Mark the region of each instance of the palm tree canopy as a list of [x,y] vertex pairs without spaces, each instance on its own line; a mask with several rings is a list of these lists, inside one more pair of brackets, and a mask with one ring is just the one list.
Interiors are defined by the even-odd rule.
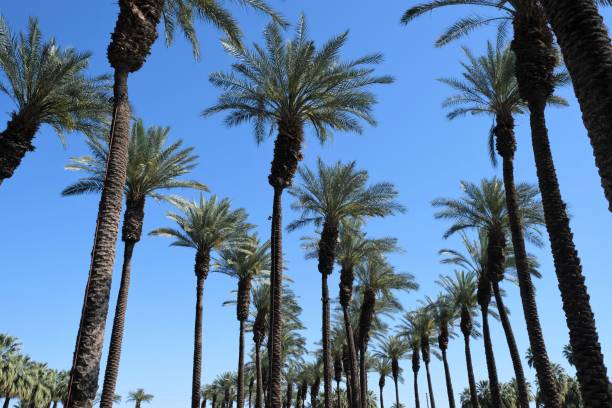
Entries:
[[449,337],[454,337],[454,333],[453,328],[459,316],[457,307],[452,298],[447,294],[441,292],[434,300],[427,296],[426,296],[424,303],[424,307],[428,309],[439,331],[441,327],[447,327],[449,331]]
[[230,111],[224,122],[229,126],[233,126],[246,122],[253,122],[256,141],[262,142],[267,134],[265,126],[270,125],[270,135],[279,123],[311,124],[322,143],[331,136],[330,130],[362,132],[361,120],[373,125],[375,121],[372,114],[372,108],[376,101],[374,94],[368,90],[371,85],[392,83],[393,79],[388,76],[376,76],[372,67],[383,61],[380,54],[367,55],[352,61],[341,61],[340,52],[348,38],[348,31],[330,39],[319,50],[308,36],[304,15],[297,25],[295,37],[286,41],[282,38],[280,25],[272,23],[267,26],[264,32],[265,46],[254,45],[252,49],[240,47],[228,41],[223,43],[226,50],[237,60],[231,73],[217,72],[210,75],[210,82],[223,90],[217,104],[205,110],[204,116],[225,111]]
[[219,251],[219,255],[216,262],[215,271],[226,275],[240,279],[246,279],[255,277],[269,272],[271,262],[270,255],[270,240],[261,243],[256,233],[247,237],[237,245],[226,247]]
[[110,98],[110,79],[108,75],[89,77],[85,73],[90,61],[91,54],[87,52],[79,52],[71,48],[60,48],[54,39],[43,40],[38,21],[34,18],[30,18],[26,33],[13,34],[4,17],[0,16],[0,70],[4,76],[0,80],[0,92],[6,94],[15,104],[20,113],[26,114],[34,123],[44,123],[50,125],[62,139],[64,132],[82,132],[88,134],[94,134],[100,131],[108,121],[111,109]]
[[290,188],[289,193],[297,199],[292,205],[292,210],[301,211],[301,217],[287,226],[289,231],[294,230],[309,224],[313,224],[317,227],[321,227],[326,220],[332,220],[338,223],[347,218],[362,219],[368,217],[383,217],[398,212],[403,212],[404,208],[394,200],[397,196],[397,191],[391,183],[377,183],[367,187],[368,173],[364,170],[356,170],[356,162],[350,162],[346,164],[339,162],[328,166],[319,158],[317,165],[317,173],[305,166],[301,166],[298,171],[303,182]]
[[377,299],[392,305],[395,310],[401,310],[402,307],[394,292],[398,290],[407,291],[417,290],[418,286],[413,275],[406,273],[398,273],[386,260],[379,256],[370,256],[357,266],[355,273],[358,282],[355,288],[356,292],[363,292],[367,290],[373,291],[376,295]]
[[[127,176],[125,190],[127,199],[137,200],[147,196],[162,200],[168,200],[167,196],[158,191],[179,188],[192,188],[204,191],[208,190],[206,186],[200,182],[189,180],[181,180],[180,177],[185,175],[192,171],[197,164],[198,155],[193,154],[193,147],[182,148],[182,139],[166,146],[167,139],[170,131],[170,127],[152,127],[146,128],[142,120],[137,120],[132,127],[129,144]],[[108,158],[108,137],[97,136],[88,137],[87,143],[92,155],[71,158],[71,162],[65,169],[85,172],[89,175],[81,179],[63,190],[62,195],[74,195],[102,191]]]
[[391,359],[387,357],[374,356],[370,359],[372,363],[371,366],[371,370],[376,373],[381,377],[385,378],[386,377],[390,377],[392,373]]
[[[377,345],[374,356],[384,359],[387,358],[391,360],[399,361],[407,357],[409,349],[409,345],[405,338],[398,334],[387,336],[380,336],[378,339]],[[403,377],[399,379],[403,382]],[[400,371],[401,373],[401,366]]]
[[404,336],[408,339],[418,339],[420,345],[424,339],[430,344],[434,344],[434,336],[437,335],[437,328],[432,311],[426,307],[421,308],[405,313],[401,321],[400,328],[400,335]]
[[[454,277],[448,276],[441,276],[437,282],[446,292],[454,304],[457,309],[463,309],[470,313],[472,318],[475,316],[478,303],[477,291],[478,287],[478,278],[476,273],[472,271],[465,271],[455,271]],[[471,334],[476,335],[475,331]]]
[[336,250],[336,256],[338,264],[345,268],[351,269],[361,262],[362,259],[377,254],[384,254],[401,251],[397,244],[397,239],[389,237],[380,238],[376,239],[368,238],[366,232],[362,231],[362,222],[354,219],[346,219],[340,224],[339,241]]
[[214,195],[207,201],[202,194],[199,200],[190,201],[183,199],[172,199],[174,204],[181,213],[168,212],[167,217],[172,220],[178,225],[179,229],[171,228],[161,228],[151,231],[149,235],[167,236],[175,239],[170,246],[189,247],[201,251],[221,250],[229,246],[240,243],[244,238],[245,234],[252,226],[247,223],[247,212],[243,209],[232,210],[229,198],[220,200]]
[[135,391],[130,391],[128,395],[127,401],[130,402],[150,402],[152,401],[154,397],[152,394],[148,394],[141,388],[140,388]]
[[[484,178],[479,185],[473,183],[462,181],[461,188],[464,194],[460,199],[452,199],[440,198],[433,201],[432,205],[440,209],[434,216],[438,219],[445,219],[454,222],[443,236],[447,238],[455,233],[468,229],[483,229],[488,230],[497,225],[502,225],[508,232],[509,218],[506,203],[504,186],[502,181],[495,177],[489,180]],[[544,222],[543,210],[541,202],[538,198],[539,190],[535,186],[525,183],[519,183],[516,187],[517,198],[526,239],[541,246],[541,232],[539,228]]]

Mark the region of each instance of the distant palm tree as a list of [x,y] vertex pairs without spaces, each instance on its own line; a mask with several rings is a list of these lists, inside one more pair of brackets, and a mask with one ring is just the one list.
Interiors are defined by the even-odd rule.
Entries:
[[362,295],[362,302],[359,314],[359,332],[360,372],[360,388],[362,401],[366,401],[367,383],[366,358],[372,323],[377,311],[377,303],[386,305],[386,313],[396,312],[403,309],[394,292],[401,291],[407,292],[417,290],[418,286],[413,276],[407,273],[398,273],[380,254],[366,257],[356,268],[356,275],[358,282],[355,291]]
[[457,309],[451,298],[445,294],[439,294],[435,300],[426,297],[426,306],[430,311],[438,334],[437,343],[441,353],[445,372],[445,376],[449,408],[455,408],[455,401],[450,369],[447,358],[447,351],[450,336],[454,337],[454,333],[453,329],[458,317]]
[[145,393],[144,389],[140,388],[135,391],[130,391],[128,394],[127,402],[135,402],[135,408],[141,408],[141,404],[144,402],[150,403],[153,399],[155,397],[151,394],[149,394]]
[[390,358],[384,358],[378,357],[373,359],[373,370],[378,374],[379,378],[378,387],[379,385],[379,398],[380,408],[384,408],[384,403],[383,394],[385,383],[387,377],[391,376],[392,372],[392,366]]
[[27,152],[34,150],[33,140],[42,124],[49,124],[63,141],[64,132],[83,132],[90,135],[100,130],[110,114],[110,81],[107,75],[89,77],[85,75],[92,54],[88,52],[79,52],[72,48],[60,48],[53,37],[44,42],[37,19],[30,18],[26,33],[13,34],[4,17],[0,16],[0,71],[5,75],[5,80],[0,82],[0,92],[5,94],[16,104],[16,110],[12,112],[5,130],[0,133],[0,184],[12,176]]
[[[119,12],[107,51],[107,58],[114,71],[113,105],[108,162],[96,225],[88,283],[76,343],[72,367],[68,403],[71,408],[89,408],[97,388],[109,299],[118,230],[120,219],[122,195],[126,177],[131,115],[128,92],[128,76],[142,68],[158,36],[158,26],[163,23],[167,45],[172,44],[176,28],[180,29],[193,47],[194,57],[199,58],[199,46],[194,21],[199,20],[213,24],[227,35],[234,43],[239,43],[242,36],[239,25],[220,0],[118,0]],[[283,19],[262,0],[238,0],[237,3],[267,14],[280,23],[284,23]],[[192,391],[192,408],[199,408],[199,388]]]
[[471,398],[472,408],[479,408],[471,354],[470,343],[470,337],[475,334],[473,319],[478,302],[477,289],[478,291],[478,279],[476,273],[469,271],[456,271],[454,277],[447,276],[443,276],[438,280],[438,284],[443,288],[454,303],[460,314],[460,328],[464,338],[465,348],[465,354],[468,376],[468,380]]
[[0,361],[0,389],[0,393],[4,398],[3,408],[9,408],[11,399],[20,398],[27,394],[33,383],[32,373],[30,369],[33,363],[28,356],[14,352],[12,353],[6,353]]
[[[166,146],[170,127],[152,127],[146,128],[142,120],[138,120],[133,124],[129,144],[127,175],[125,190],[126,208],[123,221],[122,237],[124,248],[121,282],[117,300],[101,398],[101,407],[109,406],[115,393],[120,361],[131,274],[131,260],[134,248],[141,238],[145,212],[145,202],[148,197],[158,200],[168,200],[168,197],[159,191],[181,188],[192,188],[206,191],[207,187],[200,182],[180,179],[196,166],[198,156],[193,154],[193,148],[182,148],[182,139]],[[101,192],[103,188],[109,149],[106,137],[95,136],[89,138],[87,143],[92,155],[72,158],[66,169],[84,172],[88,175],[61,191],[64,196]]]
[[400,406],[399,397],[399,389],[398,382],[403,382],[403,379],[401,375],[402,371],[401,367],[399,365],[399,361],[406,357],[409,349],[409,344],[402,336],[396,335],[390,335],[381,339],[378,344],[378,348],[374,355],[381,359],[389,359],[391,363],[391,374],[394,382],[395,392],[395,402],[394,406]]
[[253,279],[264,273],[268,273],[270,266],[270,241],[260,243],[259,239],[255,233],[237,245],[220,250],[219,259],[216,267],[216,271],[238,279],[237,300],[229,303],[236,303],[237,319],[240,325],[239,336],[239,341],[238,368],[237,375],[238,379],[237,392],[237,408],[242,408],[244,404],[244,345],[245,323],[249,316],[251,291]]
[[288,225],[288,230],[292,231],[310,224],[321,229],[317,252],[318,258],[318,269],[322,277],[322,330],[324,393],[327,407],[332,394],[332,366],[330,344],[330,315],[328,277],[333,271],[340,226],[343,221],[350,218],[357,219],[365,219],[371,217],[382,217],[403,211],[403,207],[395,201],[397,192],[391,183],[377,183],[370,186],[366,185],[369,177],[366,170],[357,170],[355,161],[344,164],[340,162],[328,166],[319,158],[316,172],[306,167],[300,167],[298,171],[302,183],[289,189],[289,193],[297,199],[292,205],[293,210],[302,212],[300,218]]
[[160,228],[153,231],[149,235],[165,236],[173,238],[172,246],[192,248],[196,250],[195,261],[195,272],[197,281],[193,371],[192,386],[192,406],[196,408],[200,406],[201,373],[202,357],[202,319],[203,305],[202,300],[205,281],[209,271],[212,251],[221,251],[226,248],[239,243],[251,226],[246,222],[247,214],[243,209],[233,210],[228,199],[219,200],[214,196],[207,200],[201,195],[199,201],[189,201],[182,199],[173,199],[174,204],[181,213],[168,212],[168,218],[176,222],[179,228]]
[[[226,111],[230,112],[225,121],[231,126],[246,122],[253,122],[257,142],[263,141],[266,134],[266,125],[271,125],[270,134],[276,129],[277,133],[271,170],[268,180],[274,190],[271,235],[272,247],[271,336],[271,408],[280,408],[282,402],[280,360],[280,313],[282,294],[282,249],[281,200],[283,191],[291,185],[299,162],[303,158],[304,124],[311,123],[320,141],[324,143],[330,136],[330,130],[362,132],[361,120],[375,125],[371,110],[376,101],[369,89],[373,84],[386,84],[392,82],[392,78],[387,76],[375,76],[369,66],[381,63],[382,57],[378,54],[370,55],[346,62],[340,59],[340,52],[348,37],[348,31],[335,37],[317,49],[314,42],[308,38],[305,19],[302,15],[297,26],[296,35],[292,40],[285,41],[277,24],[267,25],[264,34],[267,44],[254,50],[238,47],[229,42],[224,43],[227,51],[238,60],[232,73],[215,72],[210,76],[211,82],[224,90],[217,104],[204,111],[205,115]],[[324,408],[329,408],[330,400],[327,394]],[[326,394],[331,390],[327,385]]]

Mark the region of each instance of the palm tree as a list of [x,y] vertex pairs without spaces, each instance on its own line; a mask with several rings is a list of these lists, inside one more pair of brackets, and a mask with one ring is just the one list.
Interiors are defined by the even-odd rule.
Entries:
[[[180,177],[188,173],[195,167],[198,156],[193,154],[193,148],[182,148],[182,139],[166,146],[170,127],[154,127],[146,128],[142,120],[138,120],[133,125],[129,143],[129,149],[127,175],[125,190],[126,204],[122,232],[124,247],[121,282],[116,306],[100,404],[102,408],[110,408],[115,391],[119,368],[131,274],[131,260],[134,248],[141,238],[145,212],[145,203],[148,196],[160,201],[169,199],[159,191],[180,188],[192,188],[206,191],[207,187],[197,181],[181,180]],[[88,175],[63,190],[62,194],[68,196],[95,192],[99,193],[103,187],[109,148],[106,138],[98,136],[87,139],[91,155],[72,158],[66,169],[84,171]]]
[[269,309],[270,300],[269,297],[270,288],[269,284],[259,284],[252,289],[253,307],[254,320],[252,324],[253,340],[255,352],[256,387],[255,408],[262,408],[264,391],[263,384],[263,378],[261,358],[260,354],[261,350],[261,346],[266,334],[266,328],[268,327]]
[[[470,17],[459,21],[446,32],[438,42],[442,44],[469,32],[480,25],[500,21],[505,25],[511,20],[514,30],[512,49],[516,56],[515,71],[520,97],[526,101],[529,109],[533,151],[549,237],[571,343],[579,353],[577,376],[584,390],[586,405],[609,405],[612,401],[608,388],[607,372],[579,256],[573,240],[573,236],[565,204],[562,198],[550,146],[545,116],[545,108],[558,82],[554,70],[559,61],[552,34],[540,2],[529,0],[492,1],[488,0],[433,0],[412,8],[405,13],[403,21],[407,22],[429,10],[448,5],[470,4],[491,7],[502,12],[502,16],[493,18]],[[532,288],[521,284],[521,292],[531,345],[536,352],[536,370],[547,406],[559,406],[558,392],[554,388],[554,382],[549,360],[543,358],[545,350],[535,324],[531,298]],[[610,142],[590,134],[605,191],[609,191],[611,169],[609,155],[606,147]],[[517,254],[517,269],[522,281],[528,277],[528,267],[524,247],[518,238],[521,230],[520,218],[513,216],[512,232],[514,249]],[[602,27],[592,0],[587,8],[584,3],[577,3],[576,9],[565,7],[562,11],[574,10],[579,13],[590,12],[581,16],[587,17],[586,24],[592,23],[595,30]],[[593,78],[601,73],[600,68],[585,75],[580,83],[583,91],[576,93],[583,97],[585,89],[585,78]],[[575,68],[581,64],[575,56],[583,54],[581,50],[572,56],[573,77],[578,77]],[[519,213],[516,203],[508,200],[509,212]],[[598,4],[609,5],[609,0],[598,0]],[[595,125],[603,130],[596,135],[605,135],[603,125]],[[593,129],[593,122],[589,121],[587,128]],[[552,12],[552,3],[548,3],[548,11]],[[592,93],[605,99],[605,94]],[[585,46],[584,50],[593,50],[592,46]],[[507,188],[509,196],[512,192],[509,184]],[[557,17],[564,14],[554,12]],[[572,12],[571,19],[576,17]]]
[[455,401],[450,370],[447,358],[447,351],[450,338],[455,336],[453,329],[458,317],[456,306],[448,295],[440,293],[434,301],[427,296],[425,307],[429,309],[438,333],[437,342],[439,350],[440,349],[444,367],[447,393],[449,404],[449,408],[455,408]]
[[[486,270],[489,271],[476,276],[487,276],[492,285],[511,355],[516,376],[520,389],[519,393],[521,406],[528,406],[528,396],[519,354],[509,320],[503,304],[499,283],[503,280],[506,267],[506,237],[512,225],[510,213],[506,204],[509,197],[503,185],[496,177],[490,180],[483,179],[479,185],[465,182],[460,183],[464,194],[461,199],[435,199],[433,205],[442,209],[435,216],[442,219],[450,219],[453,223],[444,236],[447,237],[455,233],[471,229],[482,230],[486,235],[486,262],[484,258],[485,247],[478,245],[478,249],[467,241],[471,259],[466,258],[456,251],[442,250],[451,256],[450,260],[461,265],[477,274]],[[518,216],[522,221],[522,229],[518,233],[537,245],[541,245],[539,226],[542,222],[542,207],[537,198],[538,190],[529,184],[519,183],[515,190],[517,200]],[[533,263],[525,253],[528,273],[526,277],[517,271],[522,300],[529,299],[533,302],[524,302],[525,317],[528,324],[528,330],[533,329],[529,337],[545,349],[544,342],[540,327],[531,277]],[[514,264],[518,265],[521,252],[515,251]],[[491,353],[488,366],[492,369]],[[537,358],[547,360],[546,354]],[[486,300],[486,294],[480,300]],[[540,362],[545,365],[546,361]]]
[[338,162],[329,166],[318,159],[317,173],[306,167],[300,167],[298,171],[301,181],[300,185],[290,188],[289,193],[297,199],[292,205],[293,209],[301,212],[300,218],[289,225],[287,230],[292,231],[310,224],[322,229],[318,243],[318,269],[322,277],[322,327],[324,390],[325,406],[329,408],[332,394],[332,366],[330,344],[330,317],[328,277],[332,272],[336,257],[336,249],[341,223],[346,219],[364,219],[370,217],[382,217],[403,211],[403,207],[394,201],[398,193],[391,183],[378,183],[367,187],[368,175],[367,171],[357,170],[355,161],[344,164]]
[[69,373],[66,371],[54,371],[53,374],[50,385],[50,397],[52,404],[52,408],[57,408],[59,403],[66,401],[68,385]]
[[266,47],[257,47],[254,51],[226,42],[225,47],[239,62],[235,64],[233,73],[216,72],[211,75],[210,82],[224,90],[217,104],[204,111],[205,115],[226,111],[230,111],[225,123],[232,126],[245,122],[253,122],[257,141],[262,142],[266,134],[265,126],[270,124],[271,130],[277,129],[273,160],[268,180],[274,191],[271,233],[272,249],[271,334],[271,408],[281,408],[280,342],[281,322],[280,312],[282,272],[281,198],[284,190],[290,186],[302,156],[302,146],[304,139],[304,125],[308,123],[312,125],[321,143],[330,138],[330,130],[362,132],[360,119],[370,124],[375,124],[371,110],[376,101],[374,95],[368,90],[371,85],[391,83],[393,78],[386,76],[375,76],[370,65],[378,64],[382,58],[379,54],[370,55],[347,62],[341,61],[339,54],[348,37],[348,31],[333,38],[317,50],[313,41],[308,39],[305,20],[302,15],[297,27],[296,35],[292,40],[284,41],[277,23],[268,25],[265,30]]
[[392,375],[391,360],[387,358],[375,357],[373,360],[373,370],[378,374],[379,378],[379,383],[378,381],[379,389],[379,398],[380,408],[384,408],[384,403],[383,394],[385,383],[386,378]]
[[5,129],[0,135],[0,184],[12,176],[27,152],[34,151],[33,140],[42,124],[49,124],[56,132],[62,141],[65,132],[83,132],[90,135],[100,130],[110,114],[109,92],[110,88],[109,77],[105,75],[90,77],[85,74],[91,57],[90,52],[79,52],[74,49],[59,47],[54,38],[44,41],[37,19],[30,17],[27,33],[14,34],[3,17],[0,16],[0,71],[4,73],[5,81],[0,82],[0,91],[8,96],[16,106]]
[[476,273],[469,271],[455,271],[455,277],[445,276],[439,278],[438,283],[452,300],[460,314],[460,328],[464,338],[465,348],[465,353],[472,407],[478,408],[478,401],[470,348],[470,337],[475,335],[474,322],[475,309],[478,304],[478,298],[477,294],[478,286],[478,281]]
[[238,284],[236,306],[237,319],[240,325],[239,338],[239,345],[237,399],[237,408],[242,408],[244,404],[244,345],[245,323],[249,316],[252,281],[261,274],[269,272],[270,262],[270,241],[260,243],[259,239],[255,233],[246,239],[244,243],[221,250],[216,271],[238,279]]
[[380,359],[389,359],[391,363],[391,374],[394,382],[395,392],[395,406],[400,407],[399,396],[399,390],[398,383],[399,381],[403,382],[403,379],[401,375],[402,371],[401,367],[399,365],[399,361],[406,357],[409,347],[408,342],[401,336],[396,334],[381,338],[378,343],[378,349],[374,354]]
[[127,402],[135,402],[135,408],[140,408],[143,401],[144,402],[149,403],[153,400],[154,396],[152,394],[148,394],[141,388],[140,388],[135,391],[130,391],[128,394]]
[[4,354],[0,362],[0,389],[0,393],[4,398],[3,408],[10,408],[10,399],[19,398],[28,394],[33,382],[31,368],[33,363],[29,357],[15,352]]
[[192,408],[200,408],[200,399],[202,352],[202,318],[203,306],[202,301],[204,284],[209,272],[212,251],[219,252],[240,242],[246,233],[252,226],[246,222],[247,214],[243,209],[233,210],[228,199],[219,200],[214,196],[207,200],[201,195],[199,201],[192,202],[182,199],[173,199],[174,204],[182,214],[169,212],[167,217],[177,223],[179,229],[169,228],[160,228],[153,231],[149,235],[166,236],[176,239],[170,245],[181,247],[188,247],[196,250],[195,261],[195,272],[197,280],[193,370],[192,389]]
[[[403,309],[394,292],[399,291],[409,292],[418,289],[418,285],[411,274],[396,272],[392,266],[379,254],[370,256],[363,260],[357,267],[355,272],[358,282],[355,289],[362,297],[361,307],[359,313],[359,332],[360,372],[360,381],[361,401],[366,401],[367,395],[367,380],[366,359],[371,327],[375,314],[388,314]],[[383,310],[380,306],[386,307]]]
[[[194,0],[119,0],[119,13],[107,52],[107,58],[114,71],[113,106],[108,159],[96,223],[91,262],[73,360],[68,400],[68,406],[78,408],[89,408],[96,393],[112,276],[122,199],[127,174],[131,110],[128,99],[128,74],[138,71],[144,64],[158,35],[158,24],[163,20],[166,44],[172,43],[176,26],[180,29],[192,44],[195,58],[199,57],[199,48],[194,25],[195,18],[210,23],[221,29],[234,43],[239,43],[241,36],[240,28],[229,11],[220,4],[220,0],[209,0],[205,2]],[[264,12],[282,24],[282,18],[269,7],[264,0],[238,0],[239,4]]]

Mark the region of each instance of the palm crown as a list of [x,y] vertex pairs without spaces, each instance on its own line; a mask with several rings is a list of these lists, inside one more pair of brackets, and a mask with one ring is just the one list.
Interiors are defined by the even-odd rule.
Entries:
[[130,402],[150,402],[152,401],[154,397],[152,394],[148,394],[141,388],[140,388],[135,391],[130,391],[128,395],[127,401]]
[[24,115],[25,119],[37,126],[43,123],[48,124],[62,137],[64,132],[76,131],[93,134],[101,130],[101,125],[107,121],[110,111],[110,84],[108,75],[89,77],[84,73],[88,67],[91,55],[89,52],[81,53],[71,48],[60,48],[54,39],[43,41],[38,21],[32,17],[29,21],[27,33],[14,34],[4,19],[0,15],[0,70],[5,76],[0,82],[0,92],[4,93],[16,104],[19,115]]
[[228,276],[240,279],[248,279],[269,272],[270,264],[270,241],[261,243],[256,233],[247,237],[237,245],[227,247],[222,249],[219,253],[217,264],[215,268],[216,272],[222,273]]
[[455,271],[454,278],[450,276],[442,276],[437,282],[447,293],[455,307],[462,312],[462,331],[466,334],[477,335],[471,326],[472,322],[471,319],[474,317],[478,303],[477,288],[478,290],[478,278],[476,273],[472,271],[462,271]]

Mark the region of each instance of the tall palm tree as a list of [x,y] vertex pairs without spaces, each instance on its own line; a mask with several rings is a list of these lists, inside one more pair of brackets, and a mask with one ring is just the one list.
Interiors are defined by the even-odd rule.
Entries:
[[[486,0],[433,0],[412,8],[405,13],[403,21],[407,22],[419,15],[441,6],[465,4],[493,7],[502,13],[501,17],[490,18],[472,17],[458,21],[437,41],[442,44],[469,32],[476,27],[493,22],[512,23],[514,34],[512,49],[516,55],[515,72],[520,95],[527,103],[529,109],[532,144],[539,186],[542,193],[545,219],[571,343],[580,353],[577,374],[583,388],[587,405],[609,405],[612,401],[608,388],[607,372],[579,256],[574,241],[565,203],[562,198],[550,146],[545,116],[545,108],[557,84],[554,70],[559,61],[554,45],[553,36],[540,2],[531,0],[490,1]],[[543,358],[545,349],[537,330],[531,293],[533,288],[521,284],[521,292],[531,345],[536,351],[536,370],[547,406],[556,408],[560,404],[549,361]],[[519,239],[521,228],[520,219],[516,216],[511,224],[514,250],[517,254],[517,270],[522,281],[528,277],[528,266],[523,243]],[[605,147],[609,142],[601,142],[601,137],[592,138],[603,185],[609,190],[610,159]],[[582,15],[596,27],[601,28],[593,9],[594,4],[589,2],[590,9],[580,2],[574,10],[579,13],[591,10],[591,14]],[[508,200],[508,208],[511,213],[518,213],[517,201]],[[593,78],[602,71],[595,70],[584,78]],[[610,5],[609,0],[596,0],[598,4]],[[574,53],[573,68],[579,63]],[[512,195],[511,186],[507,185],[508,195]],[[605,97],[595,91],[593,95]],[[550,2],[548,12],[552,11]],[[566,3],[565,13],[569,10]],[[582,87],[582,96],[586,88]]]
[[359,388],[359,377],[357,355],[353,326],[351,320],[350,311],[353,292],[354,270],[361,260],[372,255],[399,251],[396,238],[370,239],[362,229],[362,221],[349,219],[342,223],[339,233],[339,240],[336,250],[336,257],[340,268],[339,301],[342,311],[345,328],[349,358],[349,364],[346,368],[351,375],[350,380],[351,391],[356,392],[349,392],[353,406],[359,406],[360,393]]
[[201,373],[202,357],[202,321],[203,305],[202,300],[205,281],[208,275],[212,253],[221,251],[224,249],[240,243],[246,233],[252,226],[246,222],[247,214],[243,209],[233,210],[228,199],[219,200],[214,196],[207,200],[201,195],[199,201],[189,201],[182,199],[173,199],[174,204],[181,213],[168,212],[167,216],[177,224],[179,228],[160,228],[150,232],[150,235],[165,236],[173,238],[172,246],[192,248],[196,250],[195,261],[195,273],[197,282],[194,345],[193,373],[192,384],[192,408],[199,408],[200,404]]
[[378,374],[379,378],[378,384],[379,388],[379,400],[380,408],[384,408],[384,404],[383,393],[386,380],[387,377],[391,376],[392,372],[392,367],[391,360],[387,358],[375,357],[373,360],[373,370]]
[[544,0],[540,1],[545,10],[563,55],[564,62],[572,79],[572,83],[583,114],[583,120],[592,144],[595,158],[605,195],[609,202],[609,208],[612,212],[612,138],[612,121],[608,113],[612,95],[606,84],[612,73],[610,66],[612,62],[612,48],[608,31],[597,8],[598,4],[611,5],[610,0],[597,0],[555,1]]
[[153,400],[154,396],[152,394],[148,394],[141,388],[140,388],[135,391],[130,391],[128,394],[127,402],[135,402],[135,408],[141,408],[141,404],[144,402],[149,403]]
[[289,193],[297,199],[292,205],[293,209],[301,212],[300,218],[288,225],[290,231],[312,224],[321,230],[318,246],[318,269],[322,277],[322,330],[324,391],[325,407],[329,408],[332,395],[332,366],[330,344],[330,317],[328,277],[333,271],[340,226],[345,219],[363,219],[371,217],[382,217],[403,211],[403,207],[396,202],[397,192],[391,183],[377,183],[367,187],[368,173],[364,170],[357,170],[355,161],[344,164],[340,162],[328,166],[319,158],[316,172],[306,167],[300,167],[298,171],[302,183],[289,189]]
[[440,293],[435,300],[428,297],[426,299],[425,307],[429,309],[438,333],[437,340],[437,345],[440,350],[444,367],[447,393],[449,404],[449,408],[455,408],[455,401],[453,388],[451,374],[447,358],[447,351],[450,338],[455,336],[453,329],[456,323],[458,316],[456,306],[448,295]]
[[[240,28],[230,12],[221,4],[221,0],[209,0],[204,2],[197,0],[118,0],[119,13],[107,52],[107,58],[114,71],[113,106],[108,159],[96,223],[91,262],[73,360],[67,405],[72,408],[90,408],[96,392],[104,337],[105,325],[108,310],[116,243],[120,218],[122,197],[127,173],[131,111],[128,99],[128,76],[142,68],[158,35],[158,25],[163,21],[166,43],[172,43],[177,26],[192,44],[195,58],[199,57],[199,49],[194,23],[196,19],[211,23],[223,31],[233,41],[239,44],[241,37]],[[283,24],[282,18],[268,6],[264,0],[238,0],[237,3],[264,12]]]
[[431,408],[435,408],[435,399],[433,393],[433,389],[429,366],[431,357],[431,353],[430,349],[437,334],[435,320],[431,309],[424,307],[413,311],[407,312],[402,320],[402,327],[401,325],[402,334],[409,338],[412,337],[418,338],[421,355],[422,359],[425,365]]
[[[206,191],[208,187],[196,181],[180,179],[196,166],[198,156],[193,154],[193,148],[182,148],[182,139],[166,146],[170,127],[152,127],[146,128],[142,120],[138,120],[133,124],[129,144],[128,164],[125,191],[126,208],[123,221],[122,238],[124,243],[123,262],[120,288],[118,294],[100,404],[101,408],[110,408],[115,391],[120,362],[131,274],[131,261],[134,248],[141,238],[145,212],[145,203],[148,196],[157,200],[168,200],[168,197],[159,191],[180,188],[192,188]],[[103,137],[89,137],[87,143],[92,155],[73,158],[66,169],[86,172],[87,176],[63,190],[63,196],[100,192],[103,187],[109,148],[108,141]]]
[[348,31],[333,38],[318,49],[308,37],[305,20],[302,15],[297,27],[296,35],[292,40],[284,41],[277,23],[268,25],[264,33],[266,45],[252,50],[225,43],[226,50],[238,60],[232,73],[217,72],[211,75],[210,82],[224,90],[217,104],[204,111],[205,115],[226,111],[230,111],[225,123],[231,126],[246,122],[254,123],[256,141],[261,142],[266,136],[266,124],[277,131],[271,170],[268,180],[274,191],[273,200],[271,234],[272,248],[271,335],[271,408],[281,408],[280,340],[281,324],[280,310],[282,273],[281,197],[284,190],[291,185],[299,162],[303,158],[304,125],[308,123],[312,125],[321,143],[330,138],[330,130],[362,132],[360,119],[370,124],[375,124],[371,110],[377,99],[368,89],[375,84],[384,84],[392,82],[392,77],[374,75],[371,66],[379,63],[383,58],[378,54],[369,55],[350,61],[341,61],[340,52],[348,38]]
[[409,349],[409,344],[402,336],[395,334],[383,338],[379,340],[377,350],[374,355],[381,359],[389,359],[391,363],[391,374],[394,382],[395,392],[395,406],[400,407],[401,405],[399,401],[399,389],[398,382],[403,382],[403,379],[401,375],[402,371],[401,367],[399,365],[399,361],[406,357]]
[[[359,334],[358,338],[360,358],[360,381],[361,401],[366,401],[367,395],[367,374],[366,365],[367,351],[372,324],[375,314],[389,314],[401,310],[402,306],[396,296],[397,291],[407,292],[417,290],[418,286],[413,276],[407,273],[399,273],[379,254],[367,257],[357,267],[355,272],[358,282],[355,291],[361,295],[362,299],[359,315]],[[384,310],[379,306],[385,306]]]
[[471,354],[470,343],[470,338],[476,333],[474,327],[474,320],[475,310],[478,304],[478,298],[477,294],[478,286],[478,279],[476,273],[469,271],[455,271],[455,277],[443,276],[438,280],[438,284],[443,288],[454,303],[460,314],[460,328],[464,338],[466,363],[467,368],[472,407],[479,408]]
[[237,400],[238,408],[242,408],[244,404],[244,347],[245,323],[249,316],[251,291],[253,279],[264,273],[269,272],[270,264],[270,241],[260,243],[259,239],[255,233],[238,245],[226,248],[220,251],[219,259],[216,271],[238,279],[237,300],[235,301],[236,307],[237,319],[240,325],[239,334],[239,345],[237,396]]
[[42,124],[49,124],[56,132],[62,141],[65,132],[83,132],[90,135],[100,130],[110,114],[109,92],[110,84],[108,75],[89,77],[85,72],[88,67],[91,56],[90,52],[79,52],[72,48],[60,48],[54,38],[44,41],[37,19],[30,18],[26,33],[14,34],[4,18],[0,16],[0,71],[4,73],[4,80],[0,82],[0,91],[10,98],[16,106],[6,127],[0,134],[0,184],[12,176],[27,152],[34,151],[33,140]]
[[263,408],[263,398],[264,394],[261,355],[261,345],[266,336],[266,328],[268,327],[269,309],[270,300],[269,297],[270,285],[261,283],[252,289],[253,309],[254,320],[252,324],[253,341],[255,352],[256,389],[255,408]]
[[418,375],[420,368],[420,337],[415,333],[411,333],[405,332],[401,335],[405,337],[410,351],[411,367],[413,374],[413,388],[415,403],[415,408],[420,408],[420,401],[418,383]]
[[[509,197],[503,184],[496,178],[489,180],[485,179],[478,185],[472,183],[462,182],[461,186],[464,193],[460,199],[435,199],[433,205],[442,209],[434,216],[438,218],[451,220],[453,223],[444,236],[447,237],[455,233],[469,229],[482,230],[486,236],[486,248],[478,244],[478,251],[468,241],[464,240],[472,249],[470,255],[471,259],[467,259],[455,251],[444,251],[453,259],[477,274],[485,271],[484,264],[488,272],[476,276],[487,276],[492,284],[496,300],[500,301],[498,307],[511,355],[519,389],[519,400],[522,406],[528,406],[529,400],[520,357],[509,321],[504,307],[499,284],[503,280],[506,267],[506,237],[512,225],[510,213],[506,204]],[[516,215],[522,220],[522,230],[518,233],[535,244],[541,245],[540,232],[538,228],[543,222],[541,203],[537,199],[538,189],[528,184],[520,183],[515,188],[518,212]],[[531,338],[540,337],[538,344],[545,348],[537,317],[537,309],[535,303],[535,295],[531,281],[532,264],[526,254],[528,270],[528,277],[524,276],[517,270],[522,299],[531,299],[530,307],[524,308],[526,320],[534,325],[534,333],[530,334]],[[515,250],[514,263],[518,265],[517,254]],[[546,354],[537,358],[547,360]]]

